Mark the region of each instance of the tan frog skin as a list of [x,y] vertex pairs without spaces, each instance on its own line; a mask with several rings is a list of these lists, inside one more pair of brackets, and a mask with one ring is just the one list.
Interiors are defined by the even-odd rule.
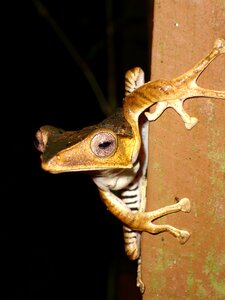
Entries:
[[[109,210],[113,214],[123,223],[125,250],[130,259],[138,259],[137,285],[144,293],[144,285],[141,279],[141,265],[140,246],[141,232],[145,231],[153,234],[167,231],[176,237],[182,244],[186,242],[190,235],[188,231],[178,229],[169,225],[157,225],[153,223],[154,220],[168,214],[181,211],[190,212],[190,202],[188,198],[181,199],[178,203],[164,207],[154,211],[145,212],[146,195],[146,180],[148,133],[148,122],[156,120],[166,108],[170,107],[176,110],[183,120],[187,129],[191,129],[197,123],[197,119],[189,116],[183,107],[183,103],[186,99],[194,97],[205,97],[225,99],[225,91],[216,91],[199,87],[196,82],[198,77],[211,61],[220,55],[225,53],[225,40],[217,39],[210,53],[191,69],[182,75],[172,80],[157,80],[144,83],[144,73],[138,66],[128,71],[125,76],[125,97],[123,101],[123,107],[114,114],[99,124],[87,127],[79,131],[65,131],[49,126],[44,126],[39,129],[36,135],[38,143],[37,147],[41,153],[42,169],[54,173],[81,171],[89,172],[99,191],[101,199]],[[152,114],[146,110],[155,104],[155,110]]]

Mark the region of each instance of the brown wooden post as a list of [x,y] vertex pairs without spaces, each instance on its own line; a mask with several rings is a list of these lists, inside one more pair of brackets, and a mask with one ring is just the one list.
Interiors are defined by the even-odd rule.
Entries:
[[[143,234],[142,252],[143,264],[143,278],[146,288],[143,300],[168,299],[190,300],[203,299],[225,299],[225,101],[217,99],[210,99],[196,98],[185,101],[185,107],[190,115],[198,118],[199,122],[192,130],[188,131],[180,117],[174,110],[168,108],[158,120],[150,123],[149,169],[148,176],[148,199],[147,210],[153,210],[173,203],[176,197],[187,197],[191,200],[192,209],[190,213],[176,213],[157,220],[157,223],[165,223],[190,231],[191,237],[183,246],[172,236],[168,232],[157,235]],[[215,39],[219,37],[225,38],[225,0],[170,0],[155,0],[151,79],[165,78],[170,79],[179,75],[191,68],[205,55],[210,51]],[[225,54],[215,60],[201,76],[198,82],[201,86],[213,89],[225,90]]]

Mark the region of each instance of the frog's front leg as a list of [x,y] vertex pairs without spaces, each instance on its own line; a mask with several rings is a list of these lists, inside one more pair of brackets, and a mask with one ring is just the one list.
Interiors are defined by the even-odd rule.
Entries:
[[[165,93],[165,99],[161,102],[156,103],[156,108],[153,113],[145,112],[145,114],[149,121],[156,120],[163,112],[166,108],[171,107],[180,115],[184,122],[187,129],[190,129],[197,124],[198,120],[197,118],[189,116],[187,112],[184,110],[183,103],[186,99],[193,97],[207,97],[214,98],[225,99],[225,91],[219,91],[206,89],[201,87],[197,85],[197,80],[199,76],[214,59],[220,55],[225,53],[225,40],[221,39],[217,39],[214,44],[214,46],[210,53],[193,67],[193,68],[182,75],[174,79],[167,83],[167,85],[162,85],[161,89],[169,94],[167,95]],[[168,97],[168,101],[166,98]]]
[[126,118],[133,128],[134,132],[137,137],[137,146],[138,144],[138,116],[147,109],[155,104],[155,112],[144,112],[149,121],[157,119],[163,112],[166,108],[171,107],[180,115],[184,122],[187,129],[191,129],[197,122],[197,118],[192,117],[184,110],[183,105],[184,101],[189,98],[198,97],[216,98],[225,100],[225,91],[212,90],[200,87],[197,83],[197,80],[200,75],[215,58],[225,53],[225,39],[217,39],[214,44],[213,49],[200,61],[191,69],[177,78],[170,80],[159,80],[147,82],[131,93],[124,99],[124,113]]
[[190,212],[190,204],[189,199],[185,198],[181,199],[178,203],[171,205],[149,212],[144,212],[142,208],[138,212],[133,212],[122,200],[115,195],[109,190],[105,190],[99,189],[100,196],[103,201],[112,214],[113,214],[125,225],[124,228],[127,228],[127,233],[133,234],[133,240],[131,240],[129,235],[129,239],[131,242],[131,248],[133,252],[128,252],[130,259],[138,259],[137,280],[137,285],[142,293],[144,292],[144,285],[141,278],[141,266],[140,243],[140,232],[145,231],[150,233],[155,234],[162,232],[167,231],[173,235],[183,244],[187,241],[190,236],[188,231],[178,229],[170,225],[158,225],[151,222],[161,217],[171,213],[180,212],[178,211],[186,212]]
[[161,208],[153,211],[147,212],[139,212],[134,213],[124,204],[122,200],[115,195],[109,190],[105,190],[99,189],[100,196],[103,201],[112,214],[113,214],[122,222],[127,226],[132,229],[140,232],[145,231],[154,234],[167,231],[176,237],[182,244],[186,242],[190,235],[187,231],[178,229],[170,225],[158,225],[151,222],[163,216],[180,211],[185,212],[190,212],[190,202],[188,198],[181,199],[178,203]]

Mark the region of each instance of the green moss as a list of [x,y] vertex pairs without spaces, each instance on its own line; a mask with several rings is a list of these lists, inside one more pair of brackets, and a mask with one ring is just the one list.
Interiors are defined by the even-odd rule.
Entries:
[[160,273],[166,270],[168,268],[174,263],[172,258],[169,254],[168,251],[164,251],[164,249],[163,248],[159,248],[158,250],[157,261],[156,259],[155,270]]
[[216,295],[219,297],[225,297],[225,280],[218,281],[217,277],[213,274],[211,274],[210,277],[210,282],[215,291]]
[[205,298],[207,294],[205,287],[204,289],[203,281],[199,279],[196,280],[197,286],[197,291],[196,295],[197,295],[199,299],[205,299]]
[[192,270],[190,271],[189,272],[187,276],[187,282],[188,290],[191,290],[193,288],[195,281],[193,271]]
[[161,171],[160,163],[158,162],[154,162],[153,165],[153,169],[156,171]]
[[[225,267],[225,252],[221,253],[216,252],[215,248],[211,248],[206,258],[205,266],[204,268],[204,272],[208,275],[210,283],[210,284],[214,290],[217,297],[225,297],[225,279],[220,280],[219,277],[224,271]],[[222,298],[217,298],[220,299]]]
[[224,135],[221,131],[216,128],[211,128],[210,133],[210,142],[208,145],[208,157],[212,165],[211,170],[211,174],[210,179],[212,187],[212,195],[208,201],[211,207],[210,215],[212,216],[212,223],[224,223],[224,215],[225,203],[218,199],[225,198],[225,186],[223,174],[221,177],[221,173],[225,173],[225,150],[223,147],[222,150],[220,145],[221,139],[224,139]]
[[[166,285],[166,279],[162,276],[158,277],[160,276],[153,276],[151,279],[150,285],[151,289],[155,291],[156,292],[162,290]],[[160,277],[160,281],[159,279]]]
[[204,271],[207,275],[214,273],[216,273],[220,272],[221,267],[216,260],[217,254],[216,256],[215,249],[211,249],[211,251],[209,251],[208,256],[207,254],[206,261]]
[[[225,173],[225,162],[222,162],[220,167],[221,171],[221,172]],[[225,153],[224,154],[225,156]]]

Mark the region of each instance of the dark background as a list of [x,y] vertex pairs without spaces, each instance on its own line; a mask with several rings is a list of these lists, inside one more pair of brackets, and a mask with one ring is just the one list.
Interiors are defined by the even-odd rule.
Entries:
[[[53,1],[41,0],[47,10],[42,16],[32,1],[8,1],[9,7],[2,10],[5,32],[4,48],[6,52],[2,57],[4,63],[2,87],[7,91],[3,93],[1,114],[4,121],[2,127],[2,170],[1,225],[0,229],[1,245],[1,275],[4,279],[0,292],[7,294],[1,299],[104,299],[109,300],[130,299],[142,299],[136,286],[136,263],[128,260],[124,253],[121,223],[108,212],[99,198],[97,188],[86,174],[74,173],[51,175],[40,169],[40,154],[34,147],[35,134],[40,126],[48,124],[68,130],[75,130],[101,121],[105,116],[91,87],[77,61],[75,61],[51,25],[51,20],[57,23],[71,44],[92,71],[107,100],[114,94],[117,106],[121,106],[124,90],[124,74],[130,67],[141,66],[144,70],[148,80],[150,67],[149,54],[151,34],[150,30],[152,19],[151,13],[153,1],[124,0],[120,1],[67,1],[63,0]],[[110,73],[110,61],[115,69],[115,74]],[[113,35],[108,36],[112,25],[114,30]],[[112,21],[108,26],[111,15]],[[110,89],[109,78],[112,85]]]

